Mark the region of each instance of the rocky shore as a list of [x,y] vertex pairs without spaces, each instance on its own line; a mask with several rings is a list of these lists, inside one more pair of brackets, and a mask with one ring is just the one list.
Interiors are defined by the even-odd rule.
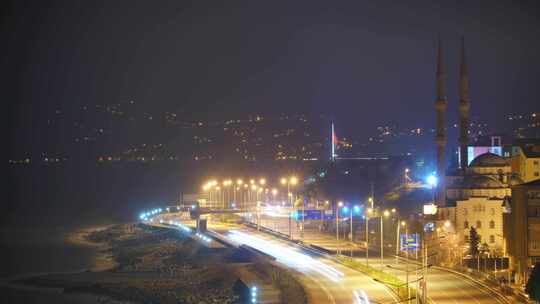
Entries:
[[103,295],[103,303],[187,303],[201,304],[220,303],[241,303],[240,296],[233,288],[238,283],[241,273],[246,271],[254,261],[253,257],[243,254],[234,248],[209,248],[194,240],[183,235],[178,231],[139,224],[126,224],[112,226],[85,234],[85,239],[93,243],[102,245],[102,259],[108,259],[109,269],[89,270],[80,273],[62,274],[51,274],[19,280],[14,283],[46,287],[63,288],[65,292],[89,293]]

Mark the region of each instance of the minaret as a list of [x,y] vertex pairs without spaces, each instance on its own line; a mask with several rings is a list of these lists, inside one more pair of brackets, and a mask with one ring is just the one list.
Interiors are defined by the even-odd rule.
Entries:
[[436,203],[439,206],[445,206],[446,196],[445,177],[446,179],[445,150],[447,141],[446,132],[446,125],[445,116],[447,104],[447,100],[445,92],[444,80],[445,76],[443,69],[442,48],[440,39],[439,37],[437,59],[436,82],[436,95],[437,95],[435,103],[436,115],[436,138],[435,138],[437,149],[437,173],[439,182],[437,186]]
[[462,36],[461,57],[460,69],[459,94],[460,98],[459,102],[460,132],[459,138],[460,150],[460,167],[464,170],[468,165],[468,154],[467,150],[468,142],[468,136],[469,114],[470,107],[469,88],[469,84],[468,71],[466,63],[464,38]]

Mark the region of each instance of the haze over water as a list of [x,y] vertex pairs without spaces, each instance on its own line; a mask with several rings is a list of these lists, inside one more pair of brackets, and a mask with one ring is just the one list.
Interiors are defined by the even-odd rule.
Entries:
[[182,184],[184,171],[172,164],[154,164],[150,165],[130,164],[109,165],[101,166],[92,164],[84,167],[71,164],[63,164],[55,166],[31,165],[10,167],[10,188],[7,201],[3,205],[1,241],[8,258],[0,260],[0,277],[20,276],[27,273],[69,271],[90,268],[95,249],[65,243],[66,237],[71,233],[83,228],[133,221],[140,210],[153,206],[162,206],[165,202],[177,200]]

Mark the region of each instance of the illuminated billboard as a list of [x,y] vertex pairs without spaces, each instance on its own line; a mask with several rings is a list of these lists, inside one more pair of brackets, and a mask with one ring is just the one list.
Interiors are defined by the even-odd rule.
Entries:
[[433,215],[437,214],[437,206],[434,204],[427,204],[423,206],[423,214],[428,215]]
[[400,250],[403,251],[408,251],[417,250],[419,246],[419,236],[416,232],[415,234],[401,234],[400,237]]

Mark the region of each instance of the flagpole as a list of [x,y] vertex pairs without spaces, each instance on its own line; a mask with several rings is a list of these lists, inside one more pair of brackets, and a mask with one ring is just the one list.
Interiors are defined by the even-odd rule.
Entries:
[[332,143],[331,152],[331,160],[334,161],[335,159],[335,138],[334,125],[332,121],[331,126],[331,145]]

